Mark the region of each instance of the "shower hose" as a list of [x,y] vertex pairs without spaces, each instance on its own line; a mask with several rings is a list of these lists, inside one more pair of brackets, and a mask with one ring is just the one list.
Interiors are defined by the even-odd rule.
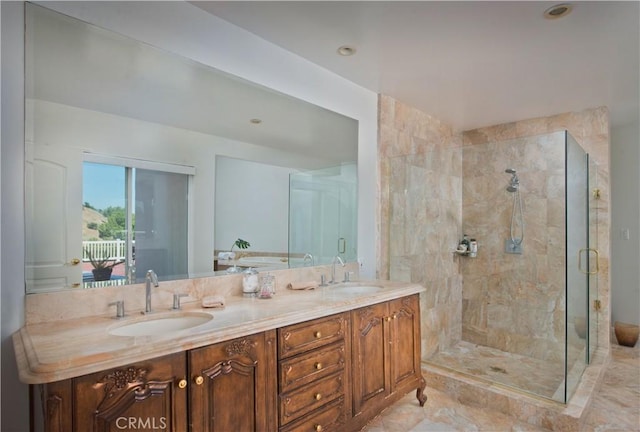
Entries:
[[[522,244],[524,237],[524,231],[525,225],[523,216],[523,212],[522,201],[519,188],[513,194],[513,200],[511,220],[510,229],[510,238],[513,245],[519,246]],[[519,219],[519,224],[521,228],[521,235],[518,237],[515,235],[517,219]]]

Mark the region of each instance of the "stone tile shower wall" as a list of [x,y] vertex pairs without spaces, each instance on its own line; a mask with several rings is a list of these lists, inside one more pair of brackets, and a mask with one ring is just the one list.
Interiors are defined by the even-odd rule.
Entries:
[[[463,195],[481,193],[467,180],[464,193],[462,179],[479,168],[476,164],[462,166],[462,144],[466,155],[471,155],[473,147],[568,130],[598,165],[597,182],[602,194],[596,205],[597,231],[595,235],[600,253],[600,270],[596,297],[602,302],[601,312],[591,314],[598,322],[597,345],[606,348],[609,343],[610,310],[609,291],[609,233],[610,229],[609,154],[609,129],[607,108],[599,108],[521,121],[468,131],[461,135],[435,118],[382,94],[379,99],[378,155],[379,159],[379,216],[377,224],[378,254],[377,277],[418,282],[429,288],[429,294],[422,296],[422,329],[423,359],[458,342],[463,332],[462,296],[468,301],[484,292],[489,296],[489,279],[486,287],[472,284],[473,275],[469,275],[462,292],[462,275],[468,262],[461,258],[454,258],[451,252],[462,234],[463,220]],[[482,303],[476,308],[465,307],[465,336],[488,344],[492,343],[486,323],[488,317],[496,323],[505,321],[505,316],[521,330],[527,329],[534,335],[544,333],[557,338],[559,333],[557,316],[562,314],[563,307],[554,296],[536,297],[535,306],[523,314],[515,313],[505,304]],[[555,175],[531,172],[522,179],[532,188],[530,196],[524,197],[528,215],[528,229],[541,231],[544,221],[550,229],[548,233],[531,241],[532,252],[541,250],[545,245],[556,253],[564,248],[563,212],[554,196],[553,182],[561,181]],[[524,267],[531,280],[541,281],[542,285],[533,287],[527,282],[521,283],[513,296],[517,305],[556,282],[558,269],[551,256],[537,253],[535,261]],[[526,162],[519,170],[524,175],[525,166],[531,168],[543,164],[541,152],[556,151],[542,146],[515,148]],[[491,160],[497,167],[496,182],[500,183],[499,193],[508,201],[504,188],[509,178],[501,161]],[[524,344],[519,338],[514,342],[498,331],[494,331],[499,343],[512,349]],[[510,205],[499,210],[497,202],[492,210],[493,217],[504,218],[510,211]],[[491,298],[506,300],[507,292],[491,291]],[[479,231],[465,222],[465,231],[476,236]],[[542,175],[548,175],[548,193],[539,187],[545,182]],[[540,353],[546,342],[531,349],[531,354]],[[491,261],[488,265],[498,268],[505,263]],[[503,275],[507,279],[514,276],[513,268]],[[504,233],[500,233],[498,243],[504,242]],[[484,246],[481,239],[481,258]]]
[[[610,308],[610,285],[609,268],[610,246],[609,125],[608,109],[602,107],[583,111],[521,121],[464,132],[463,228],[471,235],[482,231],[481,216],[467,200],[473,201],[479,193],[492,193],[466,180],[478,169],[469,156],[491,149],[495,152],[489,162],[496,165],[496,179],[503,189],[495,192],[495,206],[486,218],[498,218],[502,224],[496,239],[479,239],[481,246],[480,258],[486,256],[485,245],[491,248],[504,242],[505,228],[512,207],[503,192],[509,178],[504,172],[507,164],[515,164],[518,160],[510,161],[497,149],[502,145],[512,146],[518,143],[523,147],[510,149],[515,157],[522,155],[522,166],[512,166],[520,173],[527,226],[524,252],[534,254],[529,263],[516,268],[514,260],[504,256],[492,259],[484,271],[475,263],[464,261],[460,268],[464,278],[463,299],[463,339],[499,348],[507,351],[554,359],[560,351],[553,346],[564,341],[560,337],[563,331],[564,319],[558,319],[565,307],[550,290],[558,283],[560,270],[564,273],[564,256],[557,253],[564,250],[564,204],[560,204],[557,192],[564,192],[564,179],[555,174],[547,156],[561,151],[562,161],[564,139],[556,149],[549,140],[535,145],[529,137],[567,130],[590,156],[597,165],[596,181],[601,193],[600,199],[594,202],[590,214],[597,221],[595,236],[600,254],[600,271],[597,277],[597,294],[592,293],[591,301],[597,297],[603,308],[597,313],[590,302],[591,317],[598,321],[597,346],[609,346]],[[514,270],[520,270],[525,278],[523,282],[516,280]],[[566,257],[571,264],[576,257]],[[569,343],[574,336],[570,331]]]
[[416,282],[429,288],[428,292],[421,296],[422,324],[422,356],[426,359],[439,350],[456,344],[461,338],[461,308],[462,280],[459,273],[457,260],[452,253],[460,235],[462,191],[462,137],[449,126],[422,112],[382,94],[379,99],[379,191],[380,201],[378,275],[382,279]]
[[[552,134],[463,147],[463,193],[462,198],[463,232],[479,241],[478,258],[460,257],[460,269],[463,279],[462,340],[536,358],[561,362],[564,357],[565,323],[565,266],[564,131]],[[506,168],[516,169],[519,178],[525,225],[525,236],[522,254],[505,254],[505,241],[510,235],[511,214],[514,195],[506,190],[510,175],[504,172]],[[513,236],[519,237],[521,232],[518,224]]]

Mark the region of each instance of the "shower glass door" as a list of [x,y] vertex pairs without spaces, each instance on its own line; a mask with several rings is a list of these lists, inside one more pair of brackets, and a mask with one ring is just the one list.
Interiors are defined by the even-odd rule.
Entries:
[[589,190],[588,155],[570,134],[566,133],[566,168],[565,172],[566,226],[566,303],[565,378],[564,395],[558,395],[563,402],[567,401],[574,392],[588,361],[588,327],[589,273],[594,271],[589,266],[590,257],[589,240]]
[[[588,343],[589,345],[589,356],[586,362],[590,363],[595,353],[598,343],[598,315],[597,311],[599,307],[599,287],[598,283],[599,273],[598,257],[592,252],[590,256],[589,265],[590,270],[589,275],[589,299],[587,307],[589,319]],[[593,251],[598,251],[598,221],[600,200],[600,193],[598,179],[598,168],[593,159],[589,158],[589,222],[589,248]]]

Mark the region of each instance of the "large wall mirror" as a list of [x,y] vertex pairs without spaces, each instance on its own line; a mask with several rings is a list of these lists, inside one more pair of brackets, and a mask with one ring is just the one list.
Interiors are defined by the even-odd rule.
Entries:
[[27,3],[25,40],[26,257],[27,293],[139,283],[148,269],[154,269],[161,279],[170,280],[221,274],[230,264],[275,268],[329,263],[336,255],[351,261],[356,260],[357,181],[356,174],[358,126],[355,120],[45,8]]

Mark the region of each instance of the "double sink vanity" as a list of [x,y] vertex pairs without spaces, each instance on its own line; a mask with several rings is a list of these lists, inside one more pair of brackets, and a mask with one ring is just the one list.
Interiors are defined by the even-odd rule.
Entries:
[[117,320],[114,314],[28,324],[13,336],[21,381],[40,388],[45,431],[161,430],[180,431],[358,431],[385,408],[413,389],[421,406],[426,400],[420,366],[420,318],[419,295],[425,289],[419,285],[384,281],[360,281],[301,291],[280,289],[274,298],[266,300],[242,296],[239,290],[227,293],[225,308],[201,308],[199,301],[185,302],[180,310],[169,310],[157,300],[153,313],[132,312]]

